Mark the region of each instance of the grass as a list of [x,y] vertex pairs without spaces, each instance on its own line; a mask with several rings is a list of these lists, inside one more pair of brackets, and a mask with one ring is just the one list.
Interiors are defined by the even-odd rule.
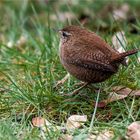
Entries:
[[[75,114],[81,114],[88,115],[88,122],[85,124],[84,129],[76,130],[73,134],[76,139],[81,139],[87,134],[89,127],[93,133],[96,130],[110,129],[114,131],[116,140],[120,136],[125,136],[127,126],[132,122],[140,119],[139,98],[135,97],[129,97],[123,100],[108,104],[104,109],[96,108],[97,109],[94,120],[94,125],[91,129],[90,124],[94,108],[93,101],[97,99],[97,94],[88,89],[83,89],[80,94],[73,97],[60,96],[65,93],[70,93],[75,88],[73,84],[79,81],[72,77],[70,77],[66,83],[57,91],[53,87],[56,82],[65,76],[66,72],[60,63],[58,54],[59,38],[57,34],[51,29],[54,27],[60,28],[67,24],[60,21],[53,22],[50,16],[58,11],[53,11],[50,7],[54,5],[55,2],[51,1],[51,6],[48,6],[43,3],[38,4],[34,2],[26,0],[22,2],[14,1],[15,2],[2,1],[1,11],[0,9],[1,16],[0,41],[1,39],[0,50],[0,125],[0,139],[4,140],[29,139],[44,139],[40,134],[42,130],[33,127],[31,121],[33,117],[40,116],[44,117],[55,125],[63,126],[70,115]],[[105,82],[96,86],[101,86],[105,92],[101,92],[99,100],[104,99],[111,90],[112,87],[118,85],[123,85],[135,89],[140,89],[140,67],[136,56],[131,56],[128,68],[122,67],[118,73]],[[140,43],[139,39],[139,35],[131,34],[129,31],[130,26],[126,27],[127,23],[112,23],[113,19],[108,19],[107,23],[107,27],[111,25],[114,27],[108,29],[108,31],[98,28],[97,33],[103,37],[109,42],[111,42],[111,37],[116,29],[120,28],[120,29],[125,30],[128,43],[128,49],[139,48]],[[76,17],[84,7],[81,3],[79,10],[75,11],[74,10],[76,6],[67,6],[67,3],[60,5],[60,11],[73,11]],[[51,130],[46,132],[45,135],[46,139],[57,139],[62,135],[60,130],[56,131]],[[99,25],[96,23],[100,23],[102,19],[98,20],[91,26],[91,22],[87,26],[92,29],[96,30]],[[101,8],[97,2],[94,4],[95,8],[94,12],[98,12]],[[21,36],[27,38],[25,42],[21,43],[17,43]],[[139,22],[138,18],[136,25],[139,31]],[[92,7],[87,1],[83,4]],[[135,9],[136,5],[133,4],[131,8]],[[77,24],[78,18],[73,21]],[[118,0],[119,5],[123,3]],[[8,46],[12,43],[12,47]]]

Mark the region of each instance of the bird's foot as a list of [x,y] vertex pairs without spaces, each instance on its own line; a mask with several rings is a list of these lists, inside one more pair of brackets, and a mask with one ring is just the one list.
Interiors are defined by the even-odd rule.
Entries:
[[68,74],[66,74],[64,78],[60,80],[55,84],[54,89],[57,89],[67,81],[70,76],[69,72]]
[[65,96],[72,96],[78,94],[80,90],[87,86],[89,83],[87,82],[83,84],[82,85],[82,86],[77,89],[75,89],[72,93],[68,94],[62,94]]
[[86,83],[84,82],[77,82],[79,83],[75,83],[74,86],[74,87],[81,86],[82,86]]

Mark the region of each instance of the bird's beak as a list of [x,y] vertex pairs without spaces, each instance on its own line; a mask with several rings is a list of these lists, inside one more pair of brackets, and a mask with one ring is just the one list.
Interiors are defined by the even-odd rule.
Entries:
[[60,29],[58,32],[61,36],[62,32]]
[[57,33],[61,36],[62,32],[61,29],[59,29],[53,28],[53,31]]
[[62,31],[60,29],[52,28],[54,32],[60,33]]

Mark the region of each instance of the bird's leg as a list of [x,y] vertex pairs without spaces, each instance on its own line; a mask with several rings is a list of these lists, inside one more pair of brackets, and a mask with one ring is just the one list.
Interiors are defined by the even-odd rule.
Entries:
[[64,94],[67,96],[71,96],[76,94],[80,92],[79,91],[85,87],[90,83],[86,82],[82,85],[82,86],[75,90],[73,92],[69,94]]
[[86,83],[85,82],[81,82],[83,81],[76,83],[75,82],[74,87],[78,86],[82,86]]
[[67,79],[71,76],[69,75],[71,74],[67,73],[64,78],[58,81],[54,87],[56,89],[61,85],[63,85],[64,84],[66,80],[69,80]]
[[[95,89],[93,90],[97,91],[101,88],[95,86],[95,85],[88,84],[90,85],[87,86],[91,89]],[[82,81],[80,82],[79,82],[73,85],[75,86],[73,87],[82,86],[86,83]]]
[[96,92],[94,93],[99,92],[97,91],[101,88],[94,85],[92,85],[91,89],[94,91]]

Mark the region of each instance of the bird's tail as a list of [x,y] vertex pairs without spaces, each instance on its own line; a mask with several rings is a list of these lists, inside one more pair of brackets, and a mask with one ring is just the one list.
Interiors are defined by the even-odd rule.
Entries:
[[126,65],[125,62],[126,64],[125,60],[125,56],[126,57],[130,55],[136,54],[139,50],[137,49],[133,49],[135,50],[132,50],[121,53],[118,55],[113,56],[111,60],[112,64],[114,62],[119,62],[125,65]]

